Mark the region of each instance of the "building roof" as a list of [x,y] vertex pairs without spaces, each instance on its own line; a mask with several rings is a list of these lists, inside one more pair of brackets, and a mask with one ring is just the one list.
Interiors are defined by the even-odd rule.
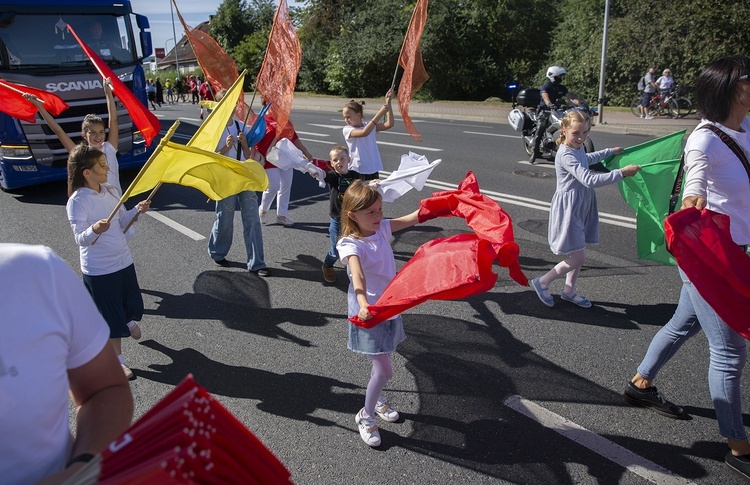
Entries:
[[[176,53],[179,64],[192,65],[197,65],[197,59],[186,35],[183,35],[179,41],[167,55],[157,63],[158,69],[164,69],[173,68],[175,65],[175,51]],[[210,21],[204,21],[194,28],[208,34]]]

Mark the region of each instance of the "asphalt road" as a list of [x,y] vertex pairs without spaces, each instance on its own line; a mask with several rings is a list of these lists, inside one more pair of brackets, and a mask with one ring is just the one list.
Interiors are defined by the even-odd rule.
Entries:
[[[137,377],[132,386],[139,417],[189,372],[240,419],[287,465],[296,483],[527,483],[540,484],[741,483],[723,464],[724,452],[707,386],[708,350],[703,335],[687,343],[659,376],[659,389],[693,415],[690,421],[674,421],[625,404],[619,396],[657,330],[671,317],[680,289],[676,270],[636,259],[634,217],[614,186],[597,189],[601,218],[601,245],[590,250],[577,288],[595,303],[588,311],[558,300],[560,285],[554,286],[555,308],[544,307],[530,289],[516,285],[499,266],[500,277],[493,291],[461,301],[428,302],[404,314],[407,338],[393,358],[395,374],[385,391],[404,418],[398,423],[381,425],[382,447],[371,450],[360,440],[353,417],[362,404],[370,368],[367,359],[346,350],[346,274],[338,268],[338,284],[323,285],[320,266],[328,247],[327,195],[311,178],[295,172],[290,215],[295,227],[263,226],[266,258],[274,276],[262,279],[244,270],[244,246],[238,238],[231,251],[229,269],[216,266],[207,255],[205,238],[214,219],[214,205],[193,189],[165,185],[153,200],[151,217],[142,217],[131,245],[146,307],[142,341],[124,341],[124,352]],[[551,165],[527,165],[520,138],[506,124],[416,119],[425,142],[416,145],[400,125],[378,137],[386,171],[396,169],[400,156],[410,150],[443,161],[422,193],[411,192],[384,209],[389,217],[414,210],[430,191],[454,188],[470,169],[475,172],[483,190],[497,199],[512,217],[524,271],[532,279],[558,262],[546,244],[548,205],[556,183]],[[65,185],[56,183],[0,194],[0,240],[49,245],[77,270],[78,255],[65,214]],[[340,115],[332,111],[296,111],[293,115],[299,134],[314,156],[325,158],[331,146],[342,143]],[[462,220],[440,218],[396,235],[393,247],[399,267],[426,241],[467,231]],[[200,121],[195,105],[168,107],[156,111],[165,131],[176,117],[183,117],[176,140],[184,143]],[[597,148],[638,144],[648,138],[594,131],[590,134]],[[124,187],[136,173],[122,173]],[[239,217],[235,236],[241,238]]]

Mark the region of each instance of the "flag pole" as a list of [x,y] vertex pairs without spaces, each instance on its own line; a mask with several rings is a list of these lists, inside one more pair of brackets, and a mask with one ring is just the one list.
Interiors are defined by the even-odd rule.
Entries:
[[163,148],[173,135],[180,123],[177,119],[165,135],[161,140],[152,154],[131,183],[127,190],[123,194],[118,203],[107,219],[107,222],[111,222],[114,217],[121,206],[129,197],[132,190],[140,180],[153,161],[160,153]]
[[[1,85],[7,89],[23,96],[25,94],[29,94],[25,92],[7,84],[1,80],[0,81],[0,85]],[[37,97],[37,100],[43,104],[46,102],[42,99]]]
[[274,15],[272,23],[272,27],[270,31],[265,52],[264,53],[263,62],[261,63],[261,67],[257,75],[253,84],[254,86],[254,90],[250,105],[251,110],[257,91],[257,83],[258,77],[263,70],[267,57],[271,42],[271,39],[277,24],[276,20],[280,11],[281,5],[281,1]]
[[[159,182],[154,188],[151,192],[148,197],[145,201],[150,203],[153,197],[159,188],[162,186],[163,182]],[[126,233],[132,225],[133,225],[137,218],[135,216],[124,229],[122,233]]]

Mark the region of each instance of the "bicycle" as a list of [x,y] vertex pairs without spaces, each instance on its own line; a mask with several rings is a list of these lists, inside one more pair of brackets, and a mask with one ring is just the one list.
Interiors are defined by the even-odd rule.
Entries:
[[[672,118],[682,118],[692,113],[693,109],[692,102],[687,98],[681,95],[684,89],[676,85],[666,93],[655,93],[650,102],[648,108],[648,114],[655,117],[667,114]],[[640,108],[642,95],[638,95],[631,101],[631,111],[635,116],[640,117],[641,113]]]

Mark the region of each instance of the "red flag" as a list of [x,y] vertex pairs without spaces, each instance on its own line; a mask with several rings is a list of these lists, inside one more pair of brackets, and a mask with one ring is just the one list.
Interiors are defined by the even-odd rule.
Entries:
[[160,130],[160,122],[135,96],[122,82],[118,77],[100,57],[86,44],[81,40],[69,24],[68,28],[81,46],[84,52],[92,62],[103,79],[110,78],[113,92],[119,99],[130,115],[134,123],[140,131],[145,141],[146,145],[150,145],[152,141],[158,134]]
[[59,97],[49,92],[31,87],[19,85],[5,80],[0,80],[0,111],[1,111],[15,118],[23,120],[35,124],[37,107],[23,97],[23,93],[31,93],[44,102],[44,106],[47,111],[54,116],[58,116],[70,106]]
[[[199,29],[188,26],[181,15],[175,0],[172,0],[180,21],[198,62],[208,81],[214,90],[214,94],[222,90],[228,90],[240,75],[234,59],[225,52],[213,37]],[[244,93],[241,92],[235,114],[240,120],[248,120],[247,124],[252,124],[256,116],[250,107],[244,102]],[[177,46],[174,50],[177,56]]]
[[723,321],[744,338],[750,339],[750,262],[750,258],[744,250],[733,241],[730,232],[730,217],[705,209],[700,211],[690,207],[671,214],[665,221],[666,239],[669,250],[674,256],[679,267],[683,270],[699,293],[714,310]]
[[454,216],[463,217],[475,234],[462,234],[443,239],[437,239],[422,245],[386,288],[376,303],[367,307],[373,318],[362,322],[356,315],[349,319],[353,324],[366,328],[371,328],[409,308],[431,299],[447,300],[463,298],[489,290],[494,286],[498,275],[492,272],[493,261],[497,261],[502,267],[508,267],[510,276],[523,287],[529,284],[518,263],[519,249],[513,238],[512,221],[508,215],[495,201],[480,193],[478,184],[473,173],[469,172],[456,191],[434,192],[433,197],[420,201],[419,222],[438,217]]
[[272,102],[269,113],[277,122],[277,138],[283,138],[288,133],[287,126],[291,111],[297,77],[301,62],[301,47],[296,31],[290,17],[286,0],[281,0],[275,15],[264,60],[256,81],[256,88],[266,102]]
[[407,132],[417,141],[423,141],[408,114],[410,101],[413,96],[423,85],[429,77],[424,67],[419,43],[427,18],[428,0],[418,0],[416,5],[407,30],[399,57],[398,63],[404,70],[398,91],[398,99],[399,109]]

